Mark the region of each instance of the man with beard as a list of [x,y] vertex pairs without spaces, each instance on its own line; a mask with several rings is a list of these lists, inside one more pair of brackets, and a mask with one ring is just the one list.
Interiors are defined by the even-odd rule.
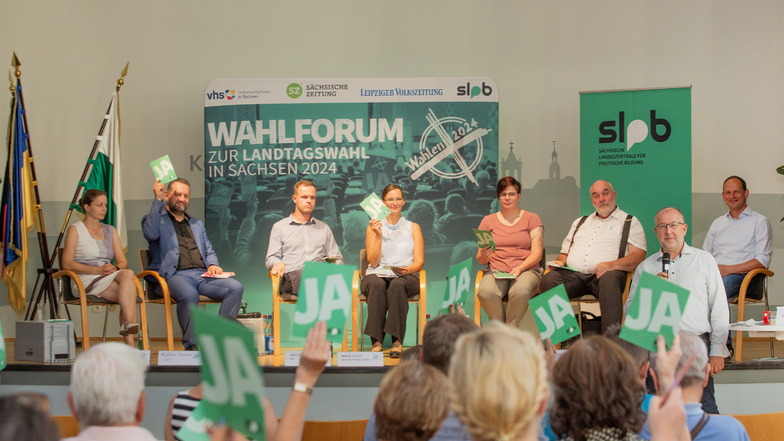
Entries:
[[[206,229],[202,221],[190,216],[186,212],[189,205],[190,185],[186,179],[178,178],[168,184],[164,192],[164,185],[157,179],[153,186],[154,199],[149,213],[142,218],[142,227],[143,235],[148,242],[151,259],[149,269],[156,271],[167,281],[172,298],[176,300],[178,318],[183,334],[183,344],[186,350],[198,350],[193,327],[189,314],[189,307],[198,304],[200,294],[221,302],[220,315],[236,317],[242,300],[243,286],[235,279],[213,277],[224,273],[206,233]],[[161,296],[160,287],[156,287],[155,293]]]

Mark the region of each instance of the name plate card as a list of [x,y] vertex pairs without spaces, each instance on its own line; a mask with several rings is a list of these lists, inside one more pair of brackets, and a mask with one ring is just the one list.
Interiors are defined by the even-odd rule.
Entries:
[[149,350],[139,350],[139,354],[142,359],[144,360],[145,364],[149,366],[150,364],[151,351]]
[[384,357],[383,352],[337,352],[337,366],[342,367],[384,367]]
[[[295,350],[293,351],[286,351],[284,359],[284,366],[291,367],[295,367],[299,366],[302,353],[302,350]],[[326,368],[331,366],[331,357],[325,364]]]
[[158,356],[158,366],[201,366],[201,355],[199,351],[159,351]]

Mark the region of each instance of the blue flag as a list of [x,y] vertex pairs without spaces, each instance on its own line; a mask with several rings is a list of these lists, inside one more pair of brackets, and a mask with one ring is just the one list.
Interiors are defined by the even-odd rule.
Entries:
[[33,226],[33,214],[35,203],[31,166],[32,157],[27,146],[28,134],[25,127],[24,116],[25,111],[20,101],[21,85],[17,84],[13,97],[9,121],[8,158],[2,194],[2,224],[0,224],[2,241],[2,277],[8,287],[8,301],[18,312],[24,308],[26,301],[26,272],[28,257],[28,234]]

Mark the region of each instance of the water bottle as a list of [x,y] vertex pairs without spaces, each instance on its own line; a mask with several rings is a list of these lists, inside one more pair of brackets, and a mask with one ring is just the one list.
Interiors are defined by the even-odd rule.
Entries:
[[264,325],[265,347],[265,355],[272,355],[274,351],[274,338],[272,326],[272,315],[264,315]]

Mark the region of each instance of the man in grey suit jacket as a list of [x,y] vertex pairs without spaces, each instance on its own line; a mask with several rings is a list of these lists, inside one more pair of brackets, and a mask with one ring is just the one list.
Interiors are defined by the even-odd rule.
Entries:
[[192,325],[189,314],[189,307],[198,304],[200,294],[221,301],[220,314],[225,316],[236,317],[242,300],[243,287],[237,280],[230,278],[223,279],[212,277],[223,273],[202,221],[188,215],[185,210],[189,207],[190,185],[187,180],[180,178],[169,183],[164,192],[164,185],[157,179],[153,186],[154,199],[150,211],[142,220],[142,230],[145,238],[148,242],[151,256],[150,270],[158,271],[168,284],[171,296],[177,301],[177,315],[183,334],[183,344],[186,350],[198,350]]

